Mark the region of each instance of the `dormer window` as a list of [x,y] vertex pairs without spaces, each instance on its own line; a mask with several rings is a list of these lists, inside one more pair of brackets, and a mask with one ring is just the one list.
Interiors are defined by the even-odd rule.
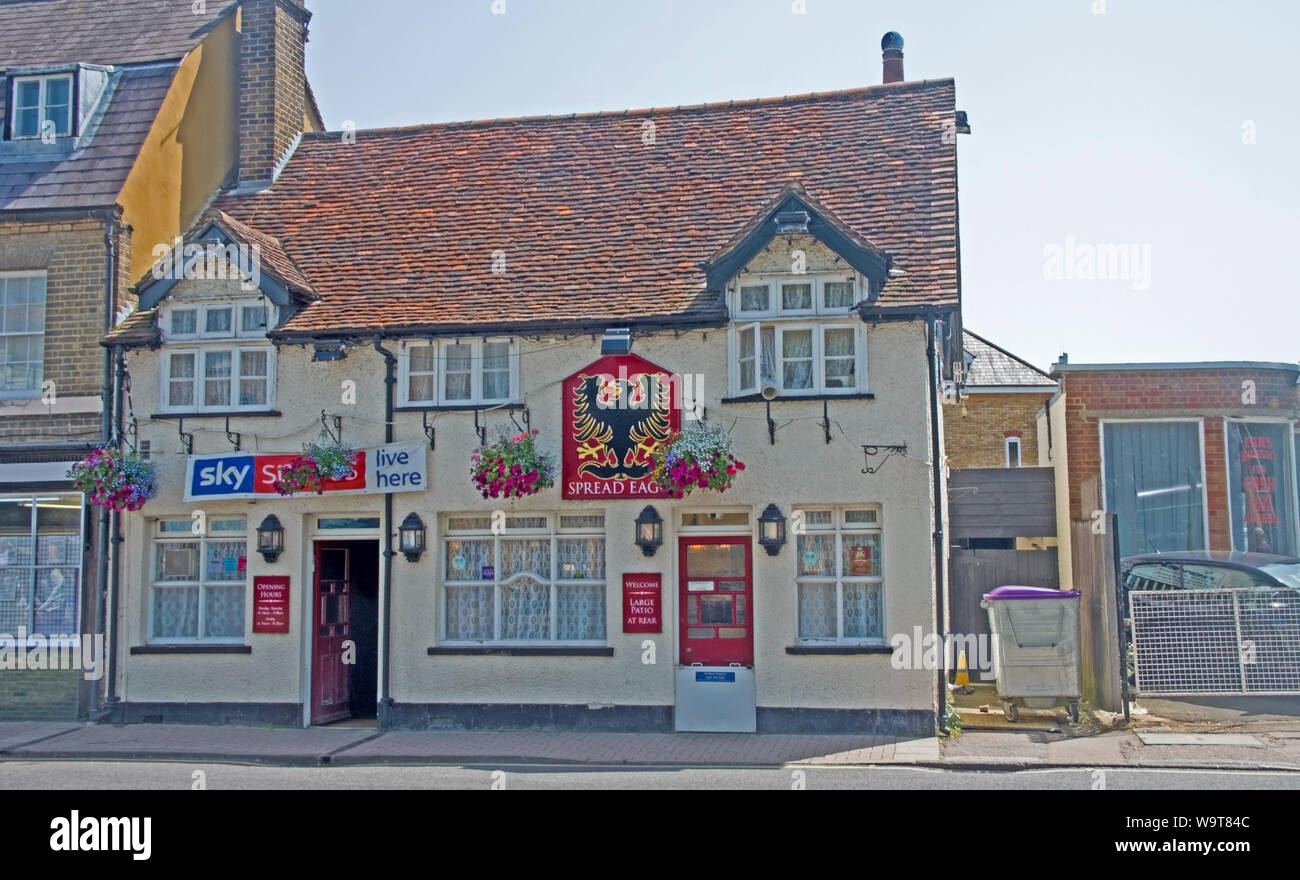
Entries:
[[266,410],[274,405],[275,350],[266,337],[268,322],[268,304],[261,301],[225,301],[197,304],[179,303],[164,310],[161,321],[166,345],[160,372],[160,405],[163,412],[203,413]]
[[14,139],[35,138],[46,136],[66,136],[72,133],[73,119],[73,75],[66,73],[56,75],[15,77],[13,82],[10,127]]
[[766,398],[859,393],[865,391],[865,326],[852,314],[852,307],[859,299],[859,278],[851,273],[812,275],[751,276],[739,278],[731,294],[730,308],[735,321],[730,329],[731,354],[730,393],[737,398],[760,393]]

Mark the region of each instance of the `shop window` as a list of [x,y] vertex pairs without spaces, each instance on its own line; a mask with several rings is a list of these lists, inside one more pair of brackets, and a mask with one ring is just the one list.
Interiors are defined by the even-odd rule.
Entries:
[[191,518],[157,520],[150,561],[152,580],[149,608],[151,642],[213,641],[218,642],[242,641],[245,631],[247,521],[244,517],[208,518],[205,534],[194,535]]
[[798,638],[806,642],[880,643],[884,641],[882,550],[882,529],[878,510],[873,508],[796,509],[803,532],[796,535],[796,575]]
[[1103,422],[1103,444],[1105,509],[1116,514],[1121,556],[1142,553],[1205,549],[1205,511],[1203,458],[1201,444],[1201,425],[1197,422]]
[[1293,431],[1290,423],[1226,420],[1227,462],[1233,549],[1293,556],[1297,551],[1296,530],[1297,505]]
[[42,391],[46,295],[46,276],[44,272],[24,272],[20,273],[0,273],[0,354],[3,358],[0,379],[0,399],[21,399],[38,397]]
[[30,634],[40,634],[46,637],[72,636],[78,633],[78,598],[80,594],[82,550],[82,496],[52,494],[0,499],[0,632],[16,638],[20,626]]
[[517,394],[517,357],[512,340],[490,340],[446,340],[408,346],[399,356],[401,404],[413,406],[471,406],[482,403],[504,403],[513,400]]
[[605,613],[606,587],[604,519],[603,514],[534,514],[506,517],[503,533],[494,535],[490,518],[481,514],[449,515],[443,545],[444,639],[449,642],[512,642],[605,643],[606,633]]

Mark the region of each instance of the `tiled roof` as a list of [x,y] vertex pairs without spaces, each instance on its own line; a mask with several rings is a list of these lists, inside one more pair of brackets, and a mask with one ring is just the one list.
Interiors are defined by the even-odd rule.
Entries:
[[279,240],[256,229],[217,209],[210,209],[205,216],[225,226],[229,232],[237,238],[251,245],[257,244],[264,267],[289,286],[293,292],[310,295],[314,292],[312,285],[293,260],[284,250]]
[[[355,144],[329,133],[306,134],[278,180],[262,194],[222,197],[217,207],[280,240],[322,296],[282,328],[290,332],[370,330],[397,326],[443,328],[552,322],[589,323],[667,319],[722,320],[720,295],[706,291],[702,267],[793,179],[862,239],[892,254],[898,273],[885,284],[880,306],[957,305],[956,146],[944,135],[954,116],[955,87],[951,80],[878,86],[834,93],[668,109],[448,124],[356,133]],[[493,273],[495,251],[506,271]]]
[[190,51],[214,25],[238,4],[229,0],[208,0],[202,13],[196,13],[190,0],[10,0],[0,3],[0,67],[73,63],[116,65],[178,59]]
[[[62,146],[44,148],[36,141],[5,143],[0,149],[0,210],[93,207],[114,204],[152,125],[179,65],[173,62],[120,68],[110,79],[106,110],[87,146],[70,151]],[[0,113],[5,112],[5,97],[0,89]]]
[[102,341],[103,345],[123,345],[127,347],[157,346],[161,339],[157,324],[157,309],[134,311],[104,337]]
[[1046,391],[1057,384],[1043,371],[968,330],[963,330],[964,350],[974,356],[966,380],[967,386],[983,387],[1004,386],[1042,386]]

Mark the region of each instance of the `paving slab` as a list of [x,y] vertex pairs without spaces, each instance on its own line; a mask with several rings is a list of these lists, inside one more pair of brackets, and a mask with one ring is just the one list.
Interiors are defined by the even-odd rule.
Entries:
[[238,760],[267,760],[285,763],[316,763],[333,752],[379,734],[374,730],[313,728],[301,729],[187,725],[140,724],[136,725],[88,725],[45,739],[10,749],[9,754],[15,757],[50,758],[98,758]]
[[19,721],[0,723],[0,754],[4,754],[14,748],[75,730],[84,725],[72,722]]
[[1159,732],[1140,732],[1136,735],[1146,745],[1199,746],[1239,746],[1265,748],[1266,744],[1254,736],[1241,734],[1166,733]]

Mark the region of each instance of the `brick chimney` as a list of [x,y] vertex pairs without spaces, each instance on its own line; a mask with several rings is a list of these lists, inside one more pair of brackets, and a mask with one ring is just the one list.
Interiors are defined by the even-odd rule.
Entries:
[[883,62],[883,83],[887,84],[904,81],[903,61],[903,38],[896,32],[891,31],[886,33],[882,38],[881,43]]
[[304,0],[242,0],[241,5],[239,151],[239,184],[270,183],[275,168],[301,133],[306,109],[305,84],[305,46],[311,13],[304,7]]

